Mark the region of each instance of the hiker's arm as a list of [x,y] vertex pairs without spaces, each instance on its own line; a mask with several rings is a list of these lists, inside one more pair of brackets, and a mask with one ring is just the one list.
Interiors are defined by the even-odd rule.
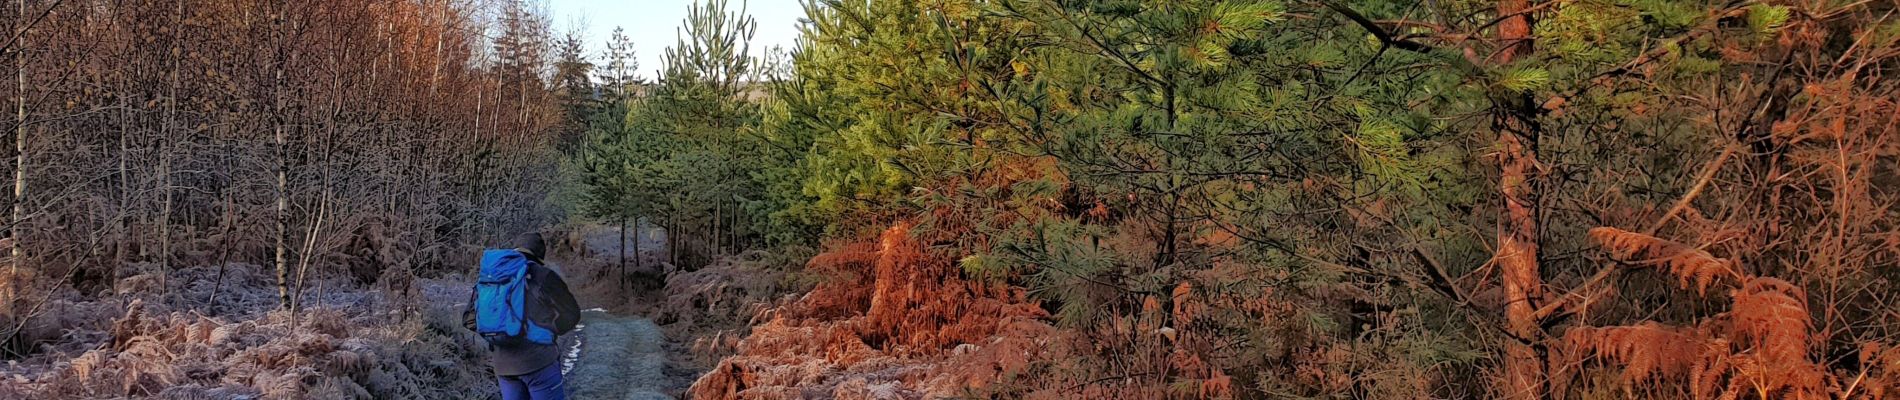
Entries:
[[580,311],[576,300],[562,277],[550,268],[548,275],[549,279],[544,283],[544,291],[550,296],[557,313],[554,327],[557,334],[564,334],[573,331],[580,320]]

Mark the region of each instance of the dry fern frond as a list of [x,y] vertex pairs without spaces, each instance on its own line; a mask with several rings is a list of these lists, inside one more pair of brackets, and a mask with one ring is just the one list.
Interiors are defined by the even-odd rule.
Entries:
[[106,350],[93,350],[85,353],[80,356],[73,359],[70,364],[70,374],[82,380],[89,380],[94,373],[102,368],[106,361]]
[[113,322],[110,332],[113,338],[113,349],[117,350],[124,349],[132,339],[143,334],[144,312],[144,306],[143,299],[134,299],[126,308],[126,315]]
[[1175,287],[1172,293],[1173,315],[1173,324],[1185,326],[1192,323],[1198,317],[1206,313],[1206,305],[1196,298],[1193,284],[1185,281]]
[[1692,329],[1664,325],[1652,322],[1632,326],[1590,327],[1572,329],[1565,334],[1564,342],[1570,353],[1580,357],[1588,356],[1624,366],[1622,378],[1629,383],[1642,383],[1674,378],[1687,378],[1706,370],[1711,353],[1721,353],[1712,349],[1722,344]]
[[1640,386],[1671,382],[1686,383],[1693,399],[1728,399],[1745,397],[1744,392],[1767,398],[1819,398],[1828,391],[1828,373],[1825,367],[1809,359],[1809,346],[1812,340],[1811,319],[1803,290],[1781,279],[1755,277],[1747,279],[1734,293],[1731,310],[1695,328],[1673,327],[1651,322],[1630,326],[1573,329],[1565,335],[1563,353],[1571,355],[1577,361],[1590,357],[1624,367],[1622,381],[1627,385]]
[[1900,347],[1892,346],[1883,346],[1879,343],[1870,342],[1862,344],[1859,354],[1859,363],[1862,370],[1858,377],[1853,379],[1845,390],[1843,397],[1857,393],[1864,393],[1867,399],[1884,399],[1890,394],[1900,393]]
[[1758,277],[1750,280],[1734,296],[1734,302],[1729,315],[1735,329],[1755,348],[1754,352],[1766,356],[1770,361],[1781,363],[1805,361],[1810,335],[1810,319],[1804,291],[1789,282],[1773,278]]
[[869,242],[851,242],[839,246],[832,250],[823,252],[811,258],[808,263],[809,268],[822,270],[827,269],[849,270],[854,271],[866,268],[876,262],[879,254],[877,244]]
[[1617,260],[1636,265],[1652,265],[1660,263],[1668,268],[1670,273],[1677,276],[1681,285],[1687,287],[1692,283],[1699,293],[1705,293],[1718,277],[1739,281],[1741,276],[1733,261],[1716,257],[1705,251],[1683,244],[1640,233],[1627,231],[1611,227],[1590,228],[1588,235],[1612,254]]
[[1733,336],[1746,341],[1738,343],[1751,346],[1741,353],[1743,363],[1736,367],[1738,378],[1762,393],[1776,393],[1787,392],[1815,395],[1825,392],[1826,369],[1810,360],[1808,356],[1811,339],[1811,326],[1805,292],[1791,283],[1779,279],[1759,277],[1749,280],[1734,296],[1734,304],[1728,314]]

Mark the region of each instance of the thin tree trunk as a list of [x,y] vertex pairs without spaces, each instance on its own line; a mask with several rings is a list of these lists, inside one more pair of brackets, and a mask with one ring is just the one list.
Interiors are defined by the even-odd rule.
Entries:
[[[444,41],[446,36],[446,32],[438,32],[435,43],[435,57],[431,72],[429,94],[430,100],[428,104],[433,105],[437,95],[443,61]],[[446,21],[449,7],[447,3],[448,0],[444,0],[441,10],[441,21],[436,22]]]
[[1528,6],[1528,0],[1500,0],[1496,12],[1501,16],[1510,16],[1500,21],[1497,26],[1501,47],[1496,57],[1497,64],[1507,64],[1518,56],[1527,55],[1533,51],[1532,40],[1530,36],[1532,22],[1527,15],[1522,13]]
[[[302,306],[301,300],[303,296],[309,274],[311,259],[316,252],[315,247],[325,221],[329,216],[332,193],[328,189],[327,182],[325,188],[319,199],[317,212],[309,219],[310,223],[300,253],[290,310],[290,319],[294,330],[296,326],[296,322]],[[321,302],[321,291],[317,299]]]
[[119,167],[119,214],[115,219],[116,234],[118,241],[108,278],[111,291],[114,295],[120,294],[119,287],[120,270],[127,258],[127,249],[131,234],[128,224],[131,206],[128,160],[130,156],[129,148],[130,104],[126,99],[131,91],[128,87],[123,89],[128,94],[120,96],[120,132],[118,169]]
[[[1503,224],[1498,235],[1498,246],[1495,260],[1500,269],[1506,298],[1506,330],[1518,338],[1505,343],[1505,399],[1542,399],[1546,393],[1546,366],[1538,350],[1526,342],[1542,339],[1541,329],[1535,311],[1545,289],[1541,276],[1538,257],[1538,220],[1533,206],[1536,193],[1531,181],[1537,162],[1533,151],[1526,143],[1536,135],[1536,128],[1518,108],[1518,102],[1505,101],[1499,110],[1497,146],[1501,171],[1499,188],[1505,204]],[[1528,54],[1531,50],[1529,18],[1519,13],[1527,7],[1527,0],[1501,0],[1497,9],[1498,15],[1509,16],[1498,24],[1498,36],[1502,45],[1497,58],[1499,64],[1510,63],[1516,56]]]
[[[1519,136],[1523,125],[1513,117],[1506,117],[1499,134],[1498,145],[1502,172],[1500,189],[1506,205],[1504,225],[1499,233],[1496,260],[1502,273],[1506,299],[1507,330],[1519,339],[1530,340],[1540,337],[1538,322],[1534,315],[1537,307],[1533,302],[1541,298],[1544,290],[1538,263],[1537,220],[1530,202],[1531,188],[1528,182],[1535,160]],[[1506,372],[1509,391],[1507,398],[1520,399],[1540,399],[1543,393],[1544,365],[1542,358],[1530,345],[1517,341],[1508,341],[1506,345]]]
[[[227,190],[225,195],[224,214],[220,222],[220,237],[219,246],[229,249],[231,241],[232,228],[235,224],[234,201],[234,195]],[[218,263],[218,269],[212,290],[207,303],[213,316],[218,313],[218,302],[227,268],[229,251],[220,252]]]
[[[312,165],[322,172],[317,187],[321,189],[316,212],[313,216],[306,218],[309,223],[299,255],[299,263],[295,279],[290,310],[293,329],[298,316],[303,307],[302,300],[310,273],[311,259],[316,253],[316,244],[324,224],[329,217],[333,194],[332,190],[335,186],[333,178],[335,150],[329,147],[337,143],[337,113],[341,108],[343,92],[340,82],[340,77],[332,75],[333,83],[330,88],[331,100],[327,110],[322,111],[326,116],[322,135],[314,137],[320,142],[305,146],[306,155],[312,146],[316,147],[316,151],[322,158],[310,157]],[[319,289],[316,296],[320,308],[323,294],[320,281]],[[330,65],[338,64],[333,56],[327,60]]]
[[679,266],[679,258],[678,251],[680,242],[679,235],[677,231],[678,223],[678,219],[676,215],[669,215],[666,230],[668,235],[667,240],[668,246],[667,250],[669,263],[676,268]]
[[[1158,269],[1175,263],[1177,258],[1179,236],[1178,217],[1180,202],[1180,188],[1178,182],[1171,182],[1168,193],[1168,203],[1165,217],[1162,248],[1155,267]],[[1178,119],[1177,94],[1174,85],[1167,83],[1162,83],[1165,107],[1166,125],[1169,132],[1176,132]],[[1175,157],[1163,157],[1166,170],[1177,170],[1175,166]]]
[[1178,217],[1177,215],[1180,203],[1179,188],[1174,188],[1172,193],[1168,194],[1169,202],[1165,216],[1166,220],[1163,224],[1164,228],[1162,244],[1163,248],[1159,256],[1159,260],[1155,268],[1162,268],[1174,263],[1177,256],[1179,236]]
[[[9,236],[12,240],[9,253],[11,261],[7,298],[1,300],[7,301],[10,315],[20,284],[20,271],[24,256],[24,242],[21,234],[24,223],[24,209],[26,158],[26,117],[25,110],[27,85],[25,59],[25,31],[19,33],[20,50],[15,54],[17,86],[15,132],[15,171],[11,215],[9,220],[12,224]],[[24,21],[28,9],[25,0],[18,0],[19,17]]]
[[[131,98],[137,93],[133,83],[135,79],[129,75],[120,81],[122,93],[118,97],[120,107],[119,134],[119,213],[115,219],[117,242],[108,279],[112,294],[120,299],[122,307],[127,300],[122,295],[120,284],[123,266],[131,259],[131,243],[138,243],[130,226],[134,219],[134,205],[131,199],[133,191],[129,162],[133,155],[129,149],[133,146],[130,126],[135,125],[132,108],[137,102]],[[113,24],[125,35],[117,40],[132,41],[138,35],[125,27],[127,17],[123,11],[125,4],[118,4],[115,8]],[[127,58],[136,59],[135,51],[127,49]],[[136,72],[136,67],[128,68]],[[141,112],[139,121],[144,117]]]
[[616,281],[624,287],[626,282],[627,240],[627,223],[624,217],[620,221],[618,252],[619,250],[618,265],[619,273]]
[[288,310],[292,305],[287,254],[288,220],[288,156],[287,135],[284,128],[285,122],[283,114],[284,99],[282,94],[285,74],[283,64],[285,60],[282,29],[283,19],[283,2],[274,2],[272,14],[272,29],[274,42],[274,67],[273,102],[274,139],[277,156],[277,179],[275,254],[274,260],[281,308]]
[[[176,30],[171,39],[171,47],[168,56],[172,61],[168,79],[169,82],[165,120],[161,127],[161,144],[158,152],[161,199],[161,207],[159,219],[159,291],[161,300],[168,291],[168,279],[171,257],[171,213],[173,202],[173,192],[171,170],[171,156],[174,128],[177,122],[177,105],[180,63],[182,56],[181,46],[183,30]],[[176,26],[183,26],[184,14],[184,1],[176,1]]]
[[640,251],[640,237],[641,225],[637,217],[633,219],[633,239],[632,243],[633,251],[633,257],[636,269],[641,271],[645,271]]

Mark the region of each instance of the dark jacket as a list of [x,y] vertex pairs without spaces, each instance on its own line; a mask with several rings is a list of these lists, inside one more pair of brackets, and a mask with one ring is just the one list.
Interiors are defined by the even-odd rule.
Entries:
[[[529,265],[527,293],[529,300],[526,315],[529,320],[541,326],[550,328],[558,336],[573,331],[579,322],[580,312],[577,302],[559,273],[545,266],[537,255],[524,251],[533,262]],[[548,366],[560,360],[561,352],[556,345],[527,344],[503,346],[491,346],[491,364],[496,375],[505,376],[524,375]],[[474,305],[476,295],[471,291],[470,300],[463,310],[464,326],[473,332],[476,321]]]

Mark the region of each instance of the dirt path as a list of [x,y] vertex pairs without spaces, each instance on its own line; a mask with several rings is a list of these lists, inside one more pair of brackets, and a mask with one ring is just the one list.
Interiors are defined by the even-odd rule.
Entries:
[[[690,372],[670,368],[666,339],[657,325],[643,317],[617,315],[598,308],[584,310],[576,331],[560,337],[557,343],[565,350],[562,369],[572,399],[674,399],[669,393],[676,393],[691,383]],[[427,292],[442,292],[432,295],[445,303],[449,299],[466,299],[468,284],[445,280],[426,283]],[[452,307],[459,310],[465,303],[457,302]],[[484,390],[493,394],[494,387],[488,385]]]
[[665,339],[658,326],[645,318],[613,315],[598,309],[584,311],[578,350],[579,356],[568,360],[567,384],[574,399],[672,399],[665,392],[672,385],[667,373],[667,360]]
[[[578,334],[572,334],[577,340],[572,344],[562,343],[568,352],[563,366],[572,399],[671,399],[690,379],[682,382],[679,371],[670,371],[666,338],[658,326],[648,319],[634,315],[618,315],[599,308],[584,310]],[[617,230],[606,228],[586,235],[586,245],[596,257],[609,258],[617,256],[619,234]],[[639,238],[642,251],[653,251],[664,244],[662,235],[643,235]]]

